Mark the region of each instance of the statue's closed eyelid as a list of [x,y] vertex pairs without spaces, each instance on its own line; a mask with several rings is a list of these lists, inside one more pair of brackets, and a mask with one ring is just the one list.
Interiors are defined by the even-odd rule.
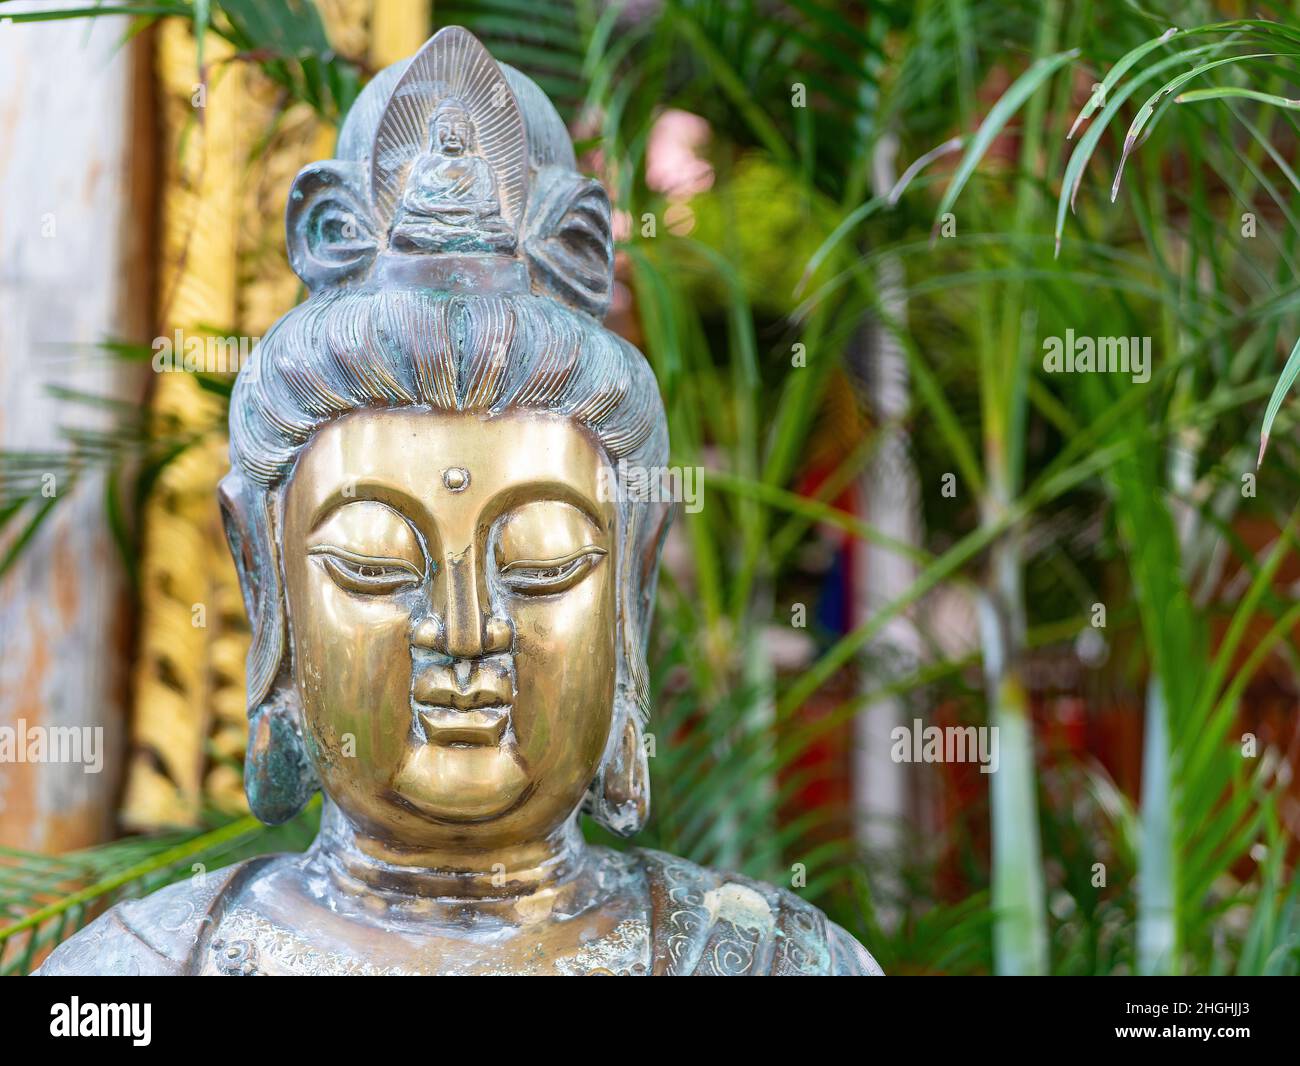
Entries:
[[[417,578],[425,577],[423,569],[404,558],[371,555],[357,552],[333,544],[323,543],[312,546],[307,549],[307,554],[313,556],[331,556],[359,566],[392,567],[403,570]],[[436,563],[432,568],[436,571]]]
[[545,559],[517,558],[501,565],[499,571],[501,580],[508,589],[521,595],[546,595],[564,592],[580,583],[597,565],[608,552],[597,545],[588,544],[564,555]]
[[595,545],[587,545],[563,556],[551,559],[519,559],[513,560],[500,567],[503,574],[513,570],[526,569],[548,569],[561,567],[587,556],[603,556],[607,554],[606,549]]

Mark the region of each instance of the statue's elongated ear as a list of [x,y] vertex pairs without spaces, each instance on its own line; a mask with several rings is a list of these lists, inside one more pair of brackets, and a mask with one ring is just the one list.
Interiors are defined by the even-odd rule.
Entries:
[[266,697],[281,669],[285,645],[285,629],[274,537],[265,493],[256,492],[242,474],[232,469],[219,484],[219,496],[225,532],[236,567],[252,631],[252,637],[247,662],[246,688],[248,709],[251,714]]
[[252,630],[246,677],[249,720],[249,739],[244,769],[245,789],[251,810],[263,822],[274,825],[285,822],[299,812],[320,785],[306,749],[297,694],[290,681],[285,652],[285,627],[274,532],[266,493],[255,488],[237,471],[230,471],[218,486],[225,530],[236,566]]
[[290,263],[294,270],[310,289],[339,284],[365,273],[376,255],[379,243],[366,189],[366,172],[363,164],[349,161],[329,160],[311,164],[299,172],[291,189],[286,211],[286,229]]
[[620,836],[632,836],[644,827],[650,812],[650,776],[644,729],[650,719],[650,682],[641,629],[643,619],[634,602],[633,586],[637,584],[633,571],[638,564],[634,546],[640,543],[639,530],[643,517],[639,503],[626,510],[620,552],[623,560],[619,611],[620,663],[612,708],[611,730],[601,765],[584,799],[583,808],[599,825]]
[[530,193],[524,245],[534,286],[553,297],[601,320],[609,308],[613,288],[614,260],[611,208],[608,196],[599,182],[558,166],[544,166],[537,171]]

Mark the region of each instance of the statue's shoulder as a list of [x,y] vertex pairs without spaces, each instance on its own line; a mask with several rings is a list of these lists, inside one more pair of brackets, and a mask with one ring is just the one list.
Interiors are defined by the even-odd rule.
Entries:
[[661,975],[883,975],[873,957],[852,936],[796,894],[738,874],[717,871],[672,855],[647,849],[634,850],[645,876],[650,903],[650,918],[654,973]]
[[145,897],[118,903],[55,949],[35,973],[41,976],[146,976],[184,975],[194,972],[195,963],[219,922],[227,900],[261,868],[280,857],[264,855],[172,884]]

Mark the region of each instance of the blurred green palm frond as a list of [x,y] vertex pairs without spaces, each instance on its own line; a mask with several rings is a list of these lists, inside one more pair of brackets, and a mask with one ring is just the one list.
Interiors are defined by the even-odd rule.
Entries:
[[109,906],[124,899],[141,897],[189,876],[258,855],[279,851],[302,851],[318,830],[320,804],[317,798],[294,820],[276,828],[266,826],[251,816],[234,819],[208,818],[206,828],[134,837],[56,857],[0,847],[0,976],[28,974],[52,947],[68,938]]

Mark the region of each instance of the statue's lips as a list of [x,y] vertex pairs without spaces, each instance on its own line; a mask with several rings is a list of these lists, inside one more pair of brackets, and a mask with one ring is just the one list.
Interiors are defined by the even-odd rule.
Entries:
[[441,745],[455,745],[496,746],[500,744],[509,722],[510,704],[500,703],[463,710],[449,705],[420,705],[417,711],[427,743]]

